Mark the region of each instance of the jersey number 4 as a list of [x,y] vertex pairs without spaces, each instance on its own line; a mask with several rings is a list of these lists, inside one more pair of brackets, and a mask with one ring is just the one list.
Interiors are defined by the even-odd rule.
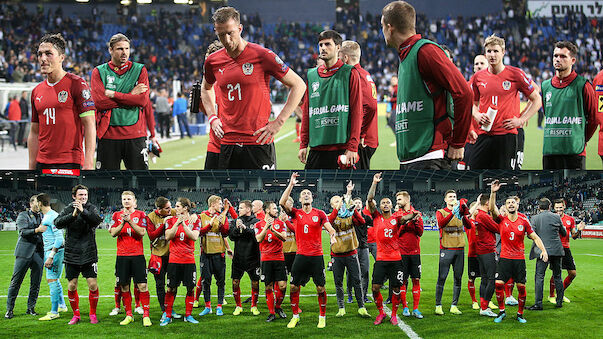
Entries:
[[55,108],[46,108],[43,113],[43,114],[46,118],[46,125],[54,125],[56,124],[55,117]]
[[[241,93],[241,87],[239,83],[234,84],[236,85],[231,84],[227,84],[228,94],[228,100],[230,101],[234,101],[236,97],[236,94],[238,94],[238,100],[240,101],[242,100]],[[232,93],[236,91],[238,93]]]

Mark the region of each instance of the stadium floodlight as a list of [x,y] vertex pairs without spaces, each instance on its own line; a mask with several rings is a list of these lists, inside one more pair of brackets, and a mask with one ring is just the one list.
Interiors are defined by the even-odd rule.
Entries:
[[139,4],[148,4],[152,3],[152,0],[137,0],[135,1]]
[[128,6],[132,3],[131,2],[130,0],[121,0],[120,3],[121,5]]
[[76,0],[76,2],[83,3],[87,3],[90,1],[88,0]]
[[189,2],[189,0],[174,0],[172,1],[176,4],[188,4]]

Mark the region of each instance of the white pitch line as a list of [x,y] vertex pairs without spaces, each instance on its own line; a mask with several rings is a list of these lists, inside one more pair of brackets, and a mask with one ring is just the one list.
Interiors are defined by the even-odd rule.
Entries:
[[295,133],[295,130],[293,130],[289,132],[284,135],[281,136],[274,140],[274,142],[275,144],[282,140],[282,139],[286,138]]
[[[593,254],[589,254],[587,253],[582,255],[592,256],[599,257],[603,257],[603,255]],[[578,254],[579,256],[579,253]]]
[[[398,318],[398,327],[405,332],[405,333],[409,338],[414,339],[421,339],[421,337],[408,325],[399,317]],[[391,311],[388,307],[384,305],[383,308],[387,315],[391,317]]]

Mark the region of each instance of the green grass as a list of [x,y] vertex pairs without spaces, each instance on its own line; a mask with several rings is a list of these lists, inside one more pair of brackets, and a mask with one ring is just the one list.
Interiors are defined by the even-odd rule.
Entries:
[[[286,329],[287,320],[280,320],[268,325],[264,320],[268,313],[264,297],[260,297],[258,305],[262,314],[256,318],[250,315],[249,304],[244,304],[245,312],[237,317],[230,315],[234,309],[229,277],[231,260],[227,259],[227,279],[226,290],[228,305],[224,306],[225,315],[219,318],[213,314],[203,317],[196,316],[201,309],[194,309],[194,315],[201,323],[197,325],[176,321],[165,328],[158,327],[160,314],[157,299],[151,296],[151,314],[154,325],[143,329],[140,315],[135,315],[136,322],[126,327],[118,326],[124,314],[113,317],[107,316],[114,305],[113,297],[115,252],[116,242],[105,230],[98,230],[97,237],[99,252],[99,278],[100,294],[112,297],[101,297],[98,307],[99,325],[92,325],[87,322],[88,306],[87,287],[83,278],[79,281],[80,305],[83,322],[74,327],[66,324],[71,316],[70,312],[63,314],[60,319],[50,322],[38,322],[36,317],[25,315],[29,275],[24,280],[15,309],[15,318],[10,320],[0,319],[0,337],[47,337],[58,334],[62,337],[100,337],[133,336],[181,338],[196,335],[206,338],[290,337],[343,338],[405,337],[402,331],[388,323],[375,327],[370,319],[362,319],[355,315],[356,304],[346,304],[348,314],[343,318],[334,317],[337,310],[335,297],[328,297],[327,314],[327,328],[320,331],[316,329],[318,306],[315,296],[301,298],[301,321],[295,330]],[[433,316],[437,270],[438,237],[436,232],[425,232],[422,243],[422,292],[420,308],[426,317],[422,320],[401,317],[422,338],[442,337],[477,338],[491,337],[498,338],[563,338],[573,331],[582,339],[600,337],[601,329],[599,321],[603,296],[601,258],[603,251],[601,240],[587,239],[572,241],[572,247],[579,274],[565,294],[573,301],[559,310],[545,300],[544,304],[545,310],[540,312],[526,311],[527,324],[521,325],[509,317],[501,324],[494,324],[491,319],[482,318],[472,309],[466,286],[467,280],[465,271],[459,306],[464,315],[455,316],[448,313],[448,308],[452,295],[452,276],[448,277],[443,298],[445,316]],[[0,232],[0,265],[5,273],[0,278],[0,303],[5,303],[7,290],[14,261],[12,252],[17,239],[17,232]],[[534,262],[530,260],[527,264],[527,306],[532,305],[534,298],[533,280],[534,274]],[[50,309],[50,298],[40,297],[36,309],[41,315]],[[181,313],[185,312],[182,286],[174,308]],[[328,294],[334,294],[333,275],[326,271]],[[242,279],[242,294],[250,294],[248,276]],[[314,295],[315,290],[310,282],[303,290],[302,294]],[[49,296],[48,286],[43,278],[40,296]],[[378,313],[373,302],[366,306],[373,317]],[[153,296],[155,289],[154,280],[149,274],[149,288]],[[290,317],[289,296],[284,301],[284,309]],[[508,314],[513,315],[517,307],[508,307]],[[62,282],[66,294],[66,282],[63,277]],[[324,240],[326,254],[328,241]],[[217,293],[213,284],[212,294]],[[148,238],[144,246],[148,249]]]
[[[203,169],[204,167],[208,136],[196,136],[191,140],[186,138],[172,141],[162,144],[163,152],[156,164],[150,163],[150,169]],[[396,170],[400,168],[396,155],[395,141],[393,131],[386,125],[385,112],[385,104],[379,104],[379,145],[372,159],[371,164],[372,169],[387,170]],[[277,168],[283,170],[289,170],[304,169],[297,157],[300,143],[294,143],[295,133],[291,133],[295,128],[295,119],[290,118],[285,124],[274,140],[284,137],[276,143],[277,159]],[[543,130],[537,128],[537,116],[534,116],[525,128],[526,135],[525,148],[524,170],[542,170],[542,156]],[[586,165],[588,169],[601,169],[601,160],[597,152],[598,131],[587,145]]]

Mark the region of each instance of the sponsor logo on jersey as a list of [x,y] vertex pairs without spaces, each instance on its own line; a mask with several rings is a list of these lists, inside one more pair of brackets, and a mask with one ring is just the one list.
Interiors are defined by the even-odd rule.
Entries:
[[509,81],[504,81],[502,84],[503,89],[505,90],[509,90],[511,87],[511,82]]
[[84,108],[85,107],[90,107],[95,105],[94,101],[89,100],[87,101],[86,101],[82,104]]
[[312,94],[309,96],[312,98],[318,97],[320,96],[320,92],[318,92],[319,86],[320,88],[320,83],[318,82],[314,82],[311,84],[312,90]]
[[552,103],[550,101],[552,97],[552,92],[548,91],[545,95],[545,101],[547,101],[546,103],[546,107],[552,106]]
[[82,97],[86,100],[87,100],[91,98],[91,93],[89,89],[86,89],[82,90]]
[[318,216],[313,216],[312,219],[313,222],[318,222],[319,220]]
[[602,92],[603,92],[603,85],[596,85],[595,87],[595,91]]
[[249,63],[246,63],[242,65],[242,70],[244,75],[251,75],[253,72],[253,68],[254,68],[253,64]]
[[58,101],[61,103],[65,103],[67,100],[68,96],[68,92],[64,90],[58,93]]
[[224,69],[223,68],[219,68],[218,70],[222,75],[224,71]]
[[115,77],[111,75],[107,75],[106,79],[108,84],[110,84],[114,83],[115,79]]
[[44,96],[39,96],[41,97],[37,97],[34,99],[38,101],[41,102],[41,101],[43,97]]

